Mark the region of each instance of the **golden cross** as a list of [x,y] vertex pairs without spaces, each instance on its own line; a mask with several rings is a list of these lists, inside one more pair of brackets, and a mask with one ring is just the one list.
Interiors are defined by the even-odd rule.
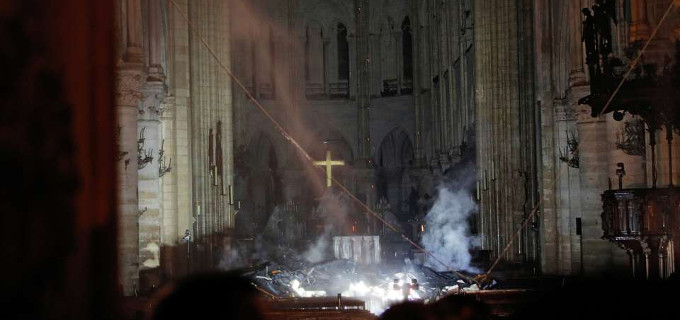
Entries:
[[344,166],[345,162],[341,160],[332,160],[331,153],[328,149],[326,152],[326,160],[324,161],[315,161],[314,164],[316,166],[325,166],[326,168],[326,180],[327,186],[329,189],[332,185],[332,167],[335,166]]

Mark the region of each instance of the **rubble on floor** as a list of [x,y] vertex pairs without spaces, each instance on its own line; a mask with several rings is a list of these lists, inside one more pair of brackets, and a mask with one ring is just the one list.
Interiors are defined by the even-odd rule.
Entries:
[[[343,297],[357,298],[365,301],[367,309],[375,314],[379,314],[391,304],[406,300],[420,300],[428,303],[450,294],[475,291],[480,291],[480,286],[458,276],[453,272],[440,272],[426,266],[414,264],[408,258],[400,265],[362,265],[350,260],[332,260],[314,264],[297,259],[291,255],[276,262],[269,261],[252,268],[246,272],[258,289],[267,292],[268,296],[280,299],[295,298],[334,297],[339,294]],[[490,289],[497,284],[494,280],[481,288]]]

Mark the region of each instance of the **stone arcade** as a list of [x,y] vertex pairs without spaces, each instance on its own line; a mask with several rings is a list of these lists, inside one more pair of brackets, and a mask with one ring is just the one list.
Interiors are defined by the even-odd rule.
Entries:
[[[412,257],[418,253],[368,212],[372,210],[416,242],[430,227],[424,221],[441,188],[459,187],[474,198],[477,208],[468,220],[471,233],[480,240],[473,247],[487,262],[499,258],[505,266],[517,266],[529,275],[641,275],[667,277],[676,267],[661,251],[676,247],[674,226],[647,234],[635,223],[647,226],[649,210],[634,209],[635,221],[620,222],[621,199],[648,198],[634,190],[654,190],[666,185],[667,203],[653,211],[675,222],[680,166],[672,164],[680,158],[677,114],[668,114],[663,126],[653,121],[654,113],[678,109],[677,98],[659,98],[678,89],[673,81],[659,88],[637,88],[646,101],[636,100],[625,85],[607,112],[601,112],[616,85],[633,63],[637,64],[628,80],[677,76],[678,8],[674,6],[646,49],[642,60],[634,62],[672,1],[662,0],[559,1],[555,0],[416,1],[412,0],[322,0],[253,1],[117,0],[117,101],[120,153],[119,159],[120,273],[126,295],[149,291],[168,279],[220,264],[225,251],[247,240],[254,246],[259,234],[276,230],[293,247],[306,248],[325,232],[322,203],[327,194],[348,192],[369,207],[365,209],[348,196],[342,229],[331,236],[377,237],[375,255]],[[327,255],[352,256],[345,248],[350,238],[329,238]],[[322,170],[315,168],[279,130],[285,130]],[[626,167],[620,191],[608,191],[617,179],[617,163]],[[640,240],[660,236],[650,250],[665,258],[652,259]],[[280,128],[261,112],[252,99],[271,115]],[[222,67],[231,70],[239,83],[234,82]],[[652,111],[639,111],[641,102]],[[333,180],[345,187],[344,191],[335,187]]]

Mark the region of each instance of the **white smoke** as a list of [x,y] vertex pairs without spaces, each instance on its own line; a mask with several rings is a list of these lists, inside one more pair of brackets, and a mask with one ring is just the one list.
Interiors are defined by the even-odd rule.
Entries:
[[303,255],[305,260],[311,263],[317,263],[326,260],[328,255],[329,250],[330,236],[331,238],[330,231],[332,229],[326,226],[324,232],[315,242],[310,245]]
[[328,258],[330,254],[330,245],[332,236],[343,233],[351,223],[348,219],[350,210],[349,203],[349,199],[342,193],[334,193],[330,188],[319,200],[319,206],[316,210],[315,217],[324,220],[324,229],[322,234],[308,248],[303,255],[304,259],[312,263],[318,263]]
[[[470,250],[479,245],[479,239],[469,233],[468,218],[476,211],[477,207],[472,195],[466,190],[453,190],[441,186],[435,203],[425,218],[426,224],[426,229],[422,239],[423,246],[437,258],[456,270],[476,271],[470,265],[471,259]],[[437,270],[444,271],[448,269],[429,255],[425,264]]]

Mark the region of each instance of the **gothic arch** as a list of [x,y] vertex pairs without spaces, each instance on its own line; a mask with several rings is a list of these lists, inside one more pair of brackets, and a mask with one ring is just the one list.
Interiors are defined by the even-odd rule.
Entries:
[[376,154],[376,163],[378,167],[393,168],[405,168],[410,165],[409,161],[413,158],[413,146],[409,134],[402,128],[398,127],[391,130],[382,140]]
[[349,80],[350,68],[349,36],[349,31],[345,25],[341,23],[338,23],[336,30],[337,64],[338,70],[338,80]]
[[281,204],[283,192],[280,168],[282,159],[277,151],[276,146],[268,135],[264,133],[259,133],[252,138],[250,143],[247,148],[248,169],[245,203],[251,216],[250,223],[256,224],[254,232],[264,228],[266,222],[276,206]]
[[312,20],[306,24],[305,33],[305,41],[304,45],[305,53],[305,78],[307,86],[307,96],[312,97],[323,96],[325,92],[326,72],[326,48],[324,42],[324,29],[321,23],[315,20]]
[[376,175],[378,199],[385,197],[389,202],[396,214],[406,214],[404,205],[411,190],[411,184],[408,178],[408,173],[413,155],[413,146],[410,137],[404,129],[400,128],[395,128],[386,135],[382,140],[376,154]]
[[381,96],[391,96],[397,94],[398,82],[399,77],[398,58],[399,53],[396,35],[396,27],[393,19],[389,16],[385,16],[379,30],[379,45],[381,92]]
[[277,59],[276,54],[276,37],[274,27],[271,25],[266,25],[258,30],[258,34],[255,34],[258,44],[255,49],[255,54],[254,71],[256,82],[256,91],[260,99],[270,100],[274,99],[276,90],[275,75]]
[[406,16],[403,20],[401,25],[402,35],[402,81],[411,81],[413,78],[413,39],[411,22],[409,16]]

